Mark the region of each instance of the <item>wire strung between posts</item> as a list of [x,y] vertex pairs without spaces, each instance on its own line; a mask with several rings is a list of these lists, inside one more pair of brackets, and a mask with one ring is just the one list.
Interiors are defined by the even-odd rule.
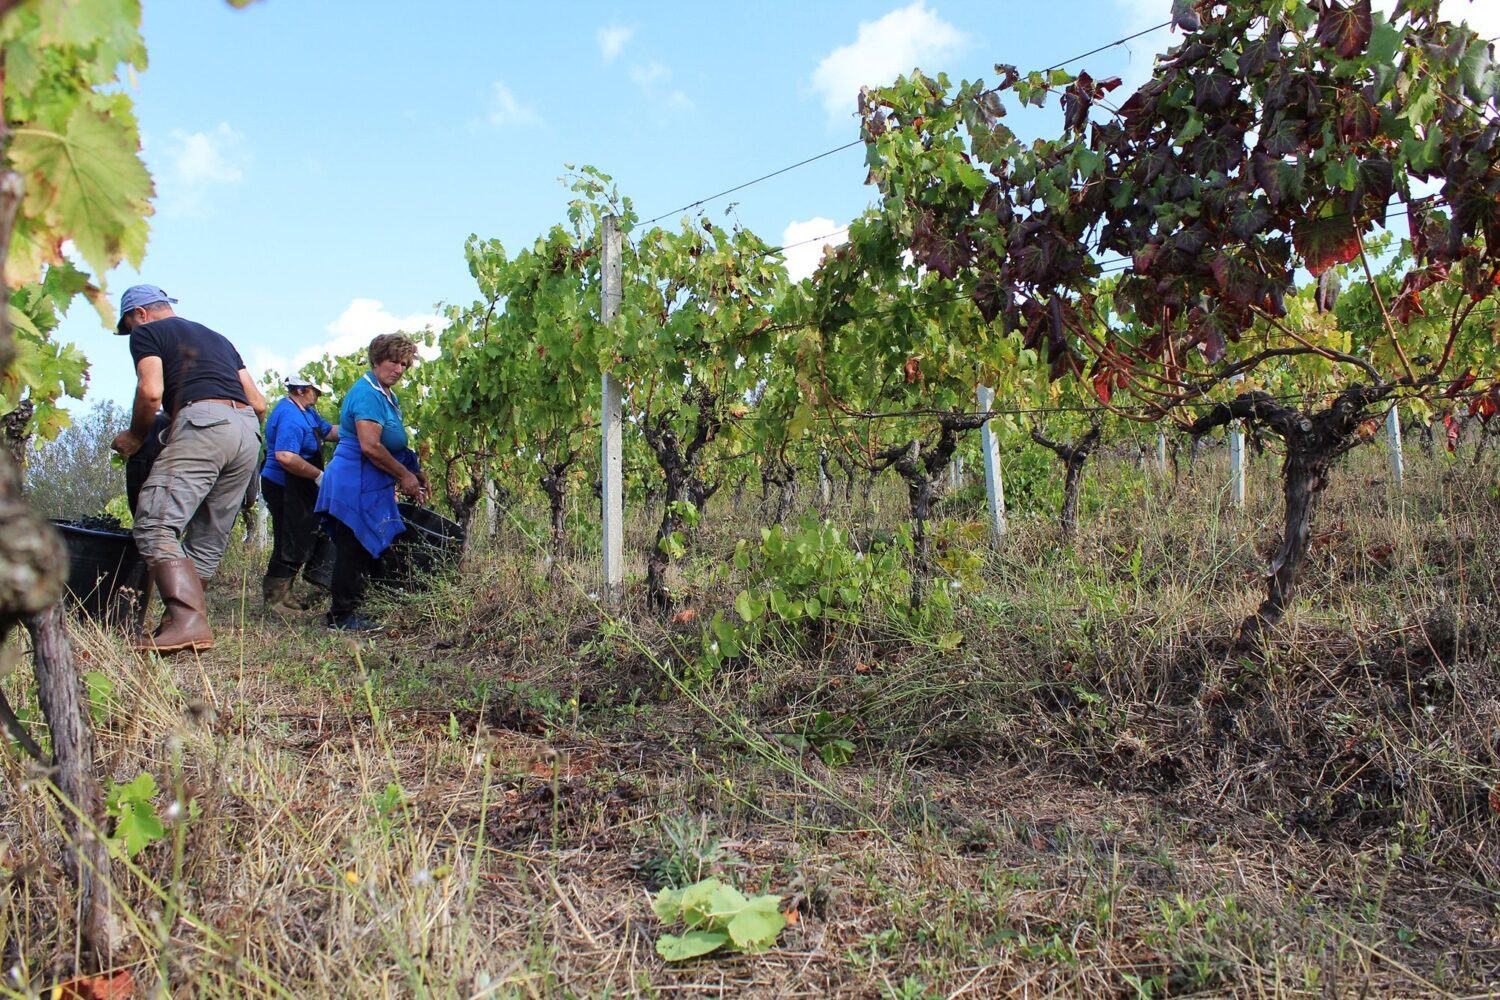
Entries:
[[771,172],[751,180],[689,203],[677,209],[671,210],[646,221],[641,225],[650,225],[668,217],[700,207],[705,204],[827,157],[862,144],[864,140],[860,138]]
[[1091,50],[1044,69],[1039,72],[1047,73],[1071,63],[1125,44],[1129,42],[1167,27],[1173,26],[1173,21],[1169,20],[1142,30],[1123,38]]
[[[812,422],[837,422],[841,420],[862,420],[873,421],[922,417],[992,418],[1003,416],[1026,416],[1071,413],[1123,416],[1164,416],[1169,410],[1185,408],[1211,409],[1228,404],[1224,401],[1182,399],[1155,406],[1128,408],[1078,405],[1018,408],[993,408],[981,411],[936,410],[932,409],[870,413],[845,413],[841,415],[815,415],[810,418]],[[1271,402],[1292,402],[1331,394],[1327,392],[1307,391],[1266,397]],[[779,421],[784,418],[747,415],[729,418],[730,422],[738,423]],[[1392,394],[1383,402],[1398,403],[1409,399],[1432,398],[1427,393]]]
[[[734,193],[859,145],[865,144],[862,137],[721,191],[690,202],[676,209],[666,212],[644,221],[641,225],[651,225],[671,216],[697,208],[730,194]],[[1173,21],[1167,21],[1061,61],[1040,71],[1044,73],[1060,68],[1078,60],[1119,46],[1172,25]]]
[[756,259],[761,258],[821,241],[827,241],[839,236],[847,236],[850,226],[846,225],[835,231],[823,235],[776,247],[770,248],[758,255]]
[[[673,215],[700,207],[709,202],[747,188],[853,147],[864,142],[862,137],[722,191],[688,203],[677,209],[663,213],[645,221],[641,225],[651,225]],[[1173,25],[1174,21],[1168,20],[1059,62],[1040,71],[1044,73],[1061,68],[1071,63],[1125,44],[1129,42]],[[1500,35],[1486,41],[1493,43],[1500,40]]]

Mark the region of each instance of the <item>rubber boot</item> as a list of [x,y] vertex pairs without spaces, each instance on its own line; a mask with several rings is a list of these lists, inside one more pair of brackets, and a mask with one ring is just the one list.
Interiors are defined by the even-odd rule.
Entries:
[[[172,620],[172,607],[164,602],[163,609],[158,624],[157,632],[165,629]],[[149,601],[148,607],[143,610],[141,627],[139,633],[143,642],[147,632],[147,620],[149,616]],[[199,576],[201,589],[206,593],[210,579]],[[148,575],[147,594],[151,593],[155,586],[153,581]]]
[[328,589],[309,583],[307,592],[301,597],[295,596],[295,586],[291,589],[289,602],[292,606],[297,607],[304,611],[314,611],[326,605],[330,597]]
[[265,613],[286,615],[301,614],[306,610],[292,597],[293,577],[275,577],[267,576],[263,578],[262,591]]
[[165,607],[162,623],[151,637],[138,642],[135,647],[138,651],[165,653],[186,649],[201,650],[212,648],[214,641],[208,621],[203,586],[192,560],[184,557],[165,561],[151,567],[151,574]]

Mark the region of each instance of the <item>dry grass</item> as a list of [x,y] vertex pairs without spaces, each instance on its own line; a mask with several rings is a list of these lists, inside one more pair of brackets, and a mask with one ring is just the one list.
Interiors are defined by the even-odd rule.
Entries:
[[[1077,544],[1060,548],[1046,523],[1021,521],[956,613],[964,644],[945,653],[918,630],[871,627],[805,650],[767,649],[700,683],[683,680],[697,629],[632,614],[603,626],[585,584],[545,577],[518,519],[432,595],[388,607],[401,633],[358,648],[304,624],[262,620],[249,597],[258,581],[250,554],[240,552],[210,594],[223,643],[202,658],[136,659],[112,635],[81,625],[75,637],[86,663],[115,686],[98,731],[104,770],[117,783],[149,771],[163,790],[157,804],[189,803],[166,837],[114,871],[128,965],[140,985],[173,995],[550,996],[1477,996],[1500,990],[1500,818],[1489,797],[1500,778],[1500,626],[1494,554],[1500,531],[1493,481],[1417,455],[1405,502],[1391,502],[1376,453],[1357,456],[1330,489],[1301,603],[1260,658],[1231,657],[1226,636],[1256,599],[1261,555],[1275,536],[1275,498],[1262,489],[1245,515],[1224,511],[1210,461],[1178,486],[1111,464],[1091,482]],[[61,856],[58,807],[13,756],[0,778],[0,943],[6,995],[40,991],[77,968],[78,950]],[[662,882],[702,869],[786,898],[799,917],[771,953],[663,965],[648,894]],[[851,762],[834,769],[791,739],[825,711],[856,748]],[[703,614],[732,600],[734,581],[710,580],[698,565],[682,581]],[[750,516],[703,529],[699,551],[723,555]],[[872,527],[890,527],[900,504],[882,493],[879,514],[837,512]],[[584,555],[569,570],[591,580]],[[16,676],[5,690],[28,704]]]

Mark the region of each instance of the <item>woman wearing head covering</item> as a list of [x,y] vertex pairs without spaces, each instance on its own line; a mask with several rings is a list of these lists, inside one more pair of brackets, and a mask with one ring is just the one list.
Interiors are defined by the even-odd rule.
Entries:
[[327,621],[329,630],[359,632],[384,630],[358,614],[371,571],[405,526],[397,506],[396,490],[420,502],[428,495],[427,479],[409,445],[400,405],[393,390],[416,358],[416,343],[399,333],[377,336],[369,345],[370,368],[345,395],[340,408],[341,440],[329,464],[316,506],[333,534],[336,553],[331,586],[332,602]]
[[296,577],[312,554],[320,524],[315,508],[323,475],[323,443],[339,441],[340,434],[314,409],[318,399],[327,389],[295,374],[282,380],[287,395],[274,407],[265,425],[266,458],[261,475],[262,492],[271,516],[273,540],[272,552],[263,582],[263,599],[267,612],[292,613],[308,610],[312,605],[297,601],[291,592]]

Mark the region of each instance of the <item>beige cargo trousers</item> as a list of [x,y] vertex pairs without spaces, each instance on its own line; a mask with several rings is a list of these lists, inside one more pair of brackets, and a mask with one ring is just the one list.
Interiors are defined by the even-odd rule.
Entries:
[[141,490],[132,534],[138,550],[149,566],[185,556],[192,559],[201,580],[212,578],[227,547],[229,535],[258,464],[261,438],[260,422],[253,409],[214,402],[196,402],[183,407],[172,424],[170,436]]

